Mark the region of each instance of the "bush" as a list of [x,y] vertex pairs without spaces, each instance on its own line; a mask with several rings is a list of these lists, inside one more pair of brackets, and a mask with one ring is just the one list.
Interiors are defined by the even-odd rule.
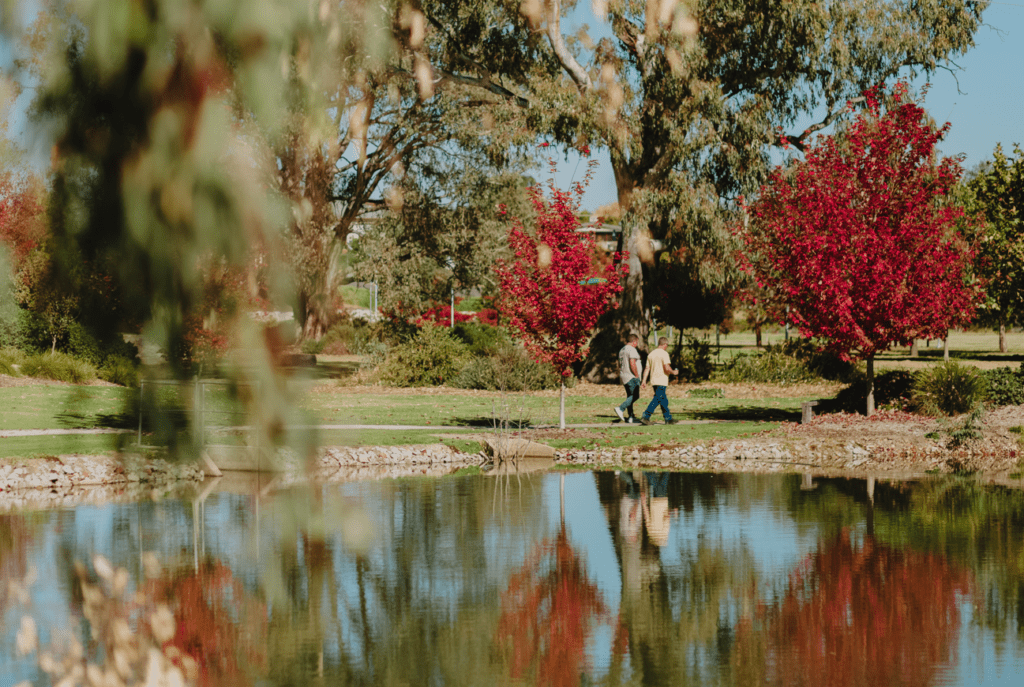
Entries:
[[714,369],[711,353],[711,343],[707,340],[701,340],[691,336],[687,336],[685,346],[676,348],[673,352],[673,356],[677,361],[678,377],[679,381],[692,382],[701,382],[709,379]]
[[139,386],[139,371],[137,365],[132,359],[122,356],[109,355],[103,366],[99,371],[99,377],[105,381],[127,387],[132,387],[134,388]]
[[67,329],[67,344],[61,349],[70,356],[89,363],[94,366],[99,366],[103,361],[104,357],[99,340],[80,323],[71,321]]
[[0,374],[4,374],[16,377],[19,373],[15,366],[19,366],[23,364],[26,356],[19,350],[15,348],[5,348],[0,350]]
[[[505,391],[529,391],[559,388],[561,380],[551,366],[534,362],[522,348],[506,341],[492,355],[474,357],[450,384],[456,388]],[[566,381],[567,386],[574,386],[575,377],[569,377]]]
[[715,373],[714,380],[721,382],[744,383],[774,383],[783,384],[816,381],[821,378],[809,369],[804,362],[786,353],[781,346],[769,346],[759,355],[738,355]]
[[456,324],[452,334],[466,344],[470,354],[477,356],[489,356],[497,354],[501,348],[512,344],[507,331],[503,328],[475,321]]
[[824,379],[837,381],[850,382],[856,381],[857,366],[854,362],[842,360],[837,354],[832,351],[822,348],[811,339],[801,338],[792,338],[780,345],[783,353],[803,362],[806,368],[814,375]]
[[987,401],[993,405],[997,406],[1020,405],[1024,404],[1024,364],[1016,370],[1006,367],[984,371],[987,387]]
[[[875,376],[874,383],[875,407],[880,408],[904,409],[908,406],[914,379],[914,374],[906,370],[890,370]],[[859,371],[852,382],[838,393],[835,399],[829,399],[821,402],[818,407],[819,413],[837,412],[866,413],[866,377]]]
[[78,384],[89,382],[95,379],[97,375],[96,368],[90,363],[59,352],[53,353],[48,352],[31,356],[21,365],[21,371],[26,376],[43,378]]
[[410,341],[391,348],[379,369],[380,378],[383,382],[395,386],[427,386],[440,385],[454,379],[464,368],[469,356],[466,346],[445,328],[433,326],[426,326]]
[[955,415],[970,412],[986,398],[986,378],[976,367],[949,361],[921,370],[914,375],[914,379],[911,400],[916,410],[927,415]]

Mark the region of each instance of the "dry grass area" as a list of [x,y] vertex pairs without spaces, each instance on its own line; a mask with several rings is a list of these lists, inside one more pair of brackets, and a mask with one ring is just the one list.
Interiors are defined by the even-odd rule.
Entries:
[[[701,384],[671,384],[669,390],[670,397],[676,398],[685,396],[691,389],[722,389],[724,399],[756,399],[811,396],[824,397],[834,396],[844,385],[839,383],[828,382],[784,385],[776,384],[724,384],[708,382]],[[489,398],[502,396],[502,392],[460,389],[445,387],[423,387],[403,388],[352,382],[344,380],[319,383],[312,388],[316,392],[328,392],[340,395],[352,395],[371,394],[380,396],[399,395],[435,395]],[[592,384],[582,380],[566,390],[567,397],[621,399],[624,393],[621,384]],[[559,398],[559,389],[527,392],[532,396],[543,398]]]

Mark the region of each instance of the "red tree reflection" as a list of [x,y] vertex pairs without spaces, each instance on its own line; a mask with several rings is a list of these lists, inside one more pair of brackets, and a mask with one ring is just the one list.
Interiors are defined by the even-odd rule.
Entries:
[[496,637],[498,651],[512,678],[536,685],[566,686],[579,684],[584,658],[584,647],[595,620],[606,612],[598,589],[589,579],[578,555],[571,545],[564,527],[554,542],[547,540],[538,545],[519,572],[512,576],[508,587],[501,600],[501,612]]
[[198,678],[201,685],[247,684],[251,671],[261,671],[266,668],[266,653],[267,625],[265,604],[252,597],[234,577],[230,568],[219,561],[205,561],[198,569],[168,571],[152,583],[153,597],[165,600],[175,611],[176,633],[169,643],[196,661],[199,671]]
[[[886,547],[867,537],[861,545],[855,545],[845,531],[807,559],[791,576],[788,591],[780,606],[770,610],[762,609],[766,622],[764,657],[765,681],[772,684],[795,685],[931,685],[937,669],[954,659],[959,623],[958,599],[970,586],[970,573],[953,565],[942,556]],[[750,657],[751,626],[748,621],[740,627],[740,644],[747,643],[737,655]]]

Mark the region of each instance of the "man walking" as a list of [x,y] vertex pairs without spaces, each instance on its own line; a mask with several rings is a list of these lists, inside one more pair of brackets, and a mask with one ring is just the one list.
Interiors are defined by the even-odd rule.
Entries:
[[[636,347],[639,342],[639,337],[635,334],[630,336],[627,343],[619,351],[620,380],[624,386],[626,393],[626,401],[613,409],[621,421],[628,423],[633,423],[637,421],[634,413],[633,404],[639,399],[640,391],[641,357]],[[628,417],[624,414],[628,412]]]
[[641,387],[645,387],[649,377],[654,390],[654,396],[640,420],[642,425],[649,425],[652,414],[657,407],[661,407],[666,424],[674,424],[668,405],[666,390],[669,381],[668,374],[678,375],[678,370],[671,367],[669,356],[667,352],[668,341],[667,337],[659,337],[658,346],[648,357],[647,365],[644,371]]

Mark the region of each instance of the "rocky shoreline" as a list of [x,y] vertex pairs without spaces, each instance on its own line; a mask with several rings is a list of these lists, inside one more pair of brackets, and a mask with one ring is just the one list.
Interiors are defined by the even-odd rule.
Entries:
[[[705,441],[682,445],[623,449],[561,450],[545,462],[495,466],[502,472],[555,467],[664,469],[693,472],[799,473],[900,478],[912,478],[935,474],[971,474],[987,482],[1024,486],[1024,466],[1021,433],[1024,422],[1024,407],[1017,406],[990,413],[978,428],[978,438],[958,447],[951,439],[957,421],[938,421],[900,413],[882,413],[872,419],[855,416],[824,416],[806,425],[784,425],[781,430],[734,440]],[[123,502],[197,494],[209,480],[200,464],[147,459],[132,455],[118,457],[73,455],[0,464],[0,513],[34,508],[65,508],[92,503]],[[494,461],[485,453],[463,453],[441,443],[428,445],[380,447],[324,447],[310,466],[294,457],[282,456],[277,471],[265,479],[279,489],[311,482],[343,482],[359,480],[442,476],[467,468],[493,469]],[[544,441],[544,435],[535,433],[527,438]]]

